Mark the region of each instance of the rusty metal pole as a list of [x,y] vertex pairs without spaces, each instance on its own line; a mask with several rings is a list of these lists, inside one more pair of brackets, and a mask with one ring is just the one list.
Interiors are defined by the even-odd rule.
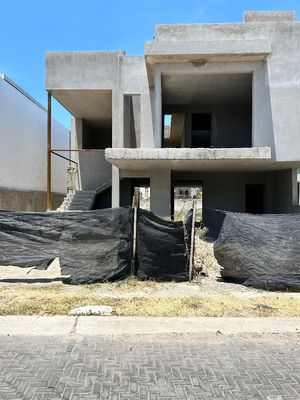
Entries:
[[196,202],[194,199],[193,204],[193,212],[192,217],[191,236],[190,252],[189,259],[189,282],[191,283],[193,276],[194,262],[195,242],[195,231],[196,211]]
[[52,120],[51,99],[51,93],[52,92],[48,91],[48,98],[47,119],[47,197],[46,201],[47,205],[47,211],[53,210],[52,209],[52,196],[51,179],[52,181],[51,174],[52,170],[51,163],[51,141],[52,143],[51,136],[51,124]]

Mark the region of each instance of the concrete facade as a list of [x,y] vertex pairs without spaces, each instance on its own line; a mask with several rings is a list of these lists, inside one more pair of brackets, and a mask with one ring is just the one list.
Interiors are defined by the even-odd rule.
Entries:
[[[45,201],[46,181],[46,138],[47,114],[46,109],[4,75],[0,75],[0,196],[0,209],[24,211],[46,211]],[[67,162],[53,156],[52,183],[53,181],[54,203],[56,204],[62,201],[66,191],[66,176]],[[52,124],[53,136],[52,140],[55,147],[68,147],[69,137],[69,131],[53,119]]]
[[[181,180],[182,187],[196,182],[203,187],[203,206],[242,212],[255,208],[255,198],[260,196],[264,212],[298,212],[297,171],[300,166],[300,116],[297,108],[300,103],[300,25],[293,12],[248,12],[241,23],[156,25],[154,39],[145,43],[145,54],[141,56],[126,56],[123,51],[99,52],[49,52],[46,56],[46,89],[73,114],[72,140],[74,148],[99,149],[98,160],[93,159],[90,152],[80,164],[88,173],[81,173],[81,177],[89,186],[99,187],[103,181],[112,181],[112,206],[125,205],[122,199],[131,197],[124,190],[129,191],[143,179],[150,179],[151,195],[151,210],[160,215],[170,215],[172,197],[170,193],[175,181]],[[171,118],[170,127],[165,131],[164,116]]]

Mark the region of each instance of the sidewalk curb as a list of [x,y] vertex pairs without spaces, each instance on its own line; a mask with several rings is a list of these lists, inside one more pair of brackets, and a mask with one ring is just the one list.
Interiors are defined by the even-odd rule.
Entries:
[[300,333],[300,317],[285,318],[283,317],[266,317],[258,318],[236,317],[197,317],[193,318],[165,317],[116,317],[82,316],[78,317],[68,316],[2,316],[0,319],[0,335],[64,336],[75,335],[89,336],[96,335],[144,335],[149,334],[194,333],[215,333],[219,331],[224,334],[255,333]]

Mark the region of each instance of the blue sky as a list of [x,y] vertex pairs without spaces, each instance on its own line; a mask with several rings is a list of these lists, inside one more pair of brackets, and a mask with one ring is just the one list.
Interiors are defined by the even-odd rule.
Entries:
[[[47,50],[125,50],[127,54],[134,55],[143,54],[144,40],[151,40],[154,34],[154,25],[161,23],[196,23],[219,22],[242,22],[243,10],[296,10],[299,18],[300,14],[300,0],[185,0],[84,0],[0,0],[0,72],[7,75],[42,104],[46,106],[46,95],[44,81],[44,55]],[[69,116],[59,105],[53,104],[54,117],[69,128]]]

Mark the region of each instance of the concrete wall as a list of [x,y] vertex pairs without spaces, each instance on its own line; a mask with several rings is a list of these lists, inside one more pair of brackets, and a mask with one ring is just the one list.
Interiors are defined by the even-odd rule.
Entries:
[[111,182],[112,170],[111,164],[106,161],[104,153],[104,149],[103,151],[91,152],[81,152],[78,154],[79,166],[79,177],[81,184],[81,190],[93,190],[100,187],[104,184]]
[[270,183],[271,199],[270,204],[272,208],[272,213],[286,213],[293,212],[293,175],[292,170],[283,170],[271,174]]
[[[0,79],[0,188],[41,192],[46,190],[46,160],[47,114],[45,110],[30,98],[4,79]],[[66,174],[67,162],[52,155],[53,168],[52,169],[52,191],[58,193],[66,193]],[[69,144],[69,134],[68,130],[56,121],[52,119],[52,147],[61,148],[68,148]]]
[[266,180],[265,173],[249,173],[245,174],[237,173],[229,173],[227,174],[217,173],[215,174],[211,174],[203,175],[203,207],[206,207],[230,211],[245,212],[245,184],[265,184]]
[[46,89],[57,90],[89,90],[110,89],[118,84],[119,64],[119,56],[123,55],[124,51],[85,51],[79,52],[50,52],[46,54]]
[[252,139],[251,135],[252,131],[252,112],[251,107],[225,106],[217,106],[213,108],[215,111],[213,115],[214,116],[212,140],[211,144],[214,147],[251,147],[252,143]]
[[265,213],[269,214],[299,212],[300,210],[293,202],[293,184],[297,185],[297,180],[293,183],[293,171],[289,169],[270,172],[253,173],[217,174],[208,174],[202,176],[203,182],[203,216],[205,225],[212,229],[216,223],[215,216],[212,212],[204,210],[207,208],[238,212],[245,212],[245,184],[264,184]]
[[153,113],[151,101],[151,97],[147,73],[145,61],[144,57],[130,57],[122,56],[120,62],[120,78],[119,85],[120,96],[124,97],[124,95],[136,94],[140,95],[140,147],[154,147],[154,138],[152,114]]
[[[46,211],[46,192],[32,191],[23,191],[19,190],[5,189],[0,188],[0,210],[26,211],[42,212]],[[53,210],[60,206],[64,199],[64,195],[52,193]]]

